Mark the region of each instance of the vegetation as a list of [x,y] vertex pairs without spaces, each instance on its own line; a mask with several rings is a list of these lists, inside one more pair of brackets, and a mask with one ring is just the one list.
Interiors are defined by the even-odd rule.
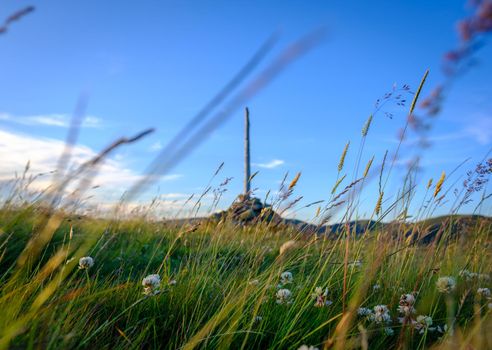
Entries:
[[[137,184],[114,210],[101,215],[85,215],[83,199],[102,160],[119,146],[131,144],[153,131],[147,130],[129,138],[121,138],[75,170],[69,172],[70,147],[75,142],[76,128],[70,128],[66,152],[62,157],[51,187],[40,193],[31,188],[39,175],[29,175],[29,163],[24,174],[0,187],[0,349],[112,349],[155,348],[178,349],[322,349],[387,348],[410,349],[436,348],[492,349],[492,270],[492,219],[488,217],[486,185],[492,173],[492,159],[486,159],[465,174],[463,184],[447,181],[454,175],[444,173],[423,185],[416,182],[417,163],[412,161],[396,195],[389,196],[388,179],[395,177],[394,170],[406,134],[413,128],[417,132],[437,114],[445,92],[457,75],[451,71],[447,81],[423,101],[420,119],[416,114],[417,103],[429,72],[425,73],[414,93],[409,86],[395,87],[379,101],[363,126],[353,173],[346,173],[346,157],[355,143],[346,143],[337,166],[338,173],[329,198],[305,206],[319,206],[312,224],[282,218],[282,214],[296,209],[301,197],[293,197],[301,172],[288,181],[286,174],[276,197],[266,197],[263,204],[250,193],[248,164],[242,204],[235,203],[233,215],[226,211],[204,218],[195,217],[207,191],[214,195],[211,211],[216,209],[228,179],[213,190],[209,185],[193,206],[190,219],[158,220],[152,214],[154,204],[128,212],[128,201],[141,192],[147,184],[179,161],[228,115],[270,80],[281,68],[317,42],[317,35],[294,44],[214,119],[179,147],[173,143],[165,150],[166,162],[158,157],[147,173],[148,177]],[[379,158],[364,156],[364,147],[371,123],[386,103],[404,107],[407,96],[412,99],[398,147]],[[449,63],[457,70],[472,57],[475,38],[490,30],[491,5],[481,6],[476,19],[466,22],[465,50],[452,52]],[[373,212],[367,217],[358,217],[362,192],[371,180],[378,183]],[[242,72],[211,102],[212,106],[242,79]],[[33,10],[29,8],[8,19],[0,30],[3,34],[11,23]],[[414,203],[417,188],[426,192],[421,204]],[[448,202],[450,215],[434,217]],[[460,215],[465,207],[473,215]],[[209,112],[208,104],[198,119]],[[256,58],[244,70],[252,69]],[[258,206],[254,210],[243,205]]]
[[[243,227],[204,221],[200,226],[174,228],[165,223],[153,223],[146,220],[109,221],[86,218],[64,219],[51,240],[36,258],[23,259],[31,237],[46,229],[48,214],[34,207],[2,214],[1,307],[2,348],[171,348],[297,348],[304,344],[342,348],[371,347],[423,348],[432,344],[443,347],[471,345],[475,348],[491,347],[490,291],[490,265],[491,223],[477,218],[465,241],[451,234],[451,225],[441,233],[445,239],[426,245],[413,245],[403,238],[390,240],[384,228],[370,231],[357,238],[346,231],[336,237],[300,234],[288,229],[273,229],[264,224]],[[390,316],[384,321],[372,312],[368,315],[358,315],[364,307],[374,310],[375,305],[386,305]],[[144,295],[143,277],[157,273],[162,281]],[[451,276],[457,283],[444,292],[435,285],[444,276]],[[402,295],[409,294],[416,300],[407,306],[416,310],[402,313]],[[95,260],[90,267],[82,261],[78,269],[81,256],[90,256]],[[422,324],[421,315],[428,316],[433,320]],[[291,291],[286,298],[278,291],[286,289]]]

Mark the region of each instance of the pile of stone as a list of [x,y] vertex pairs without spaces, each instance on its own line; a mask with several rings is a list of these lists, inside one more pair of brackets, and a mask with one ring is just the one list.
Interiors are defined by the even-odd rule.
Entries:
[[272,223],[277,224],[283,221],[277,213],[276,214],[270,205],[262,203],[260,199],[253,197],[246,196],[242,194],[238,196],[236,200],[232,204],[229,209],[218,213],[214,214],[214,219],[219,220],[229,220],[234,223],[245,224],[254,224],[259,222]]

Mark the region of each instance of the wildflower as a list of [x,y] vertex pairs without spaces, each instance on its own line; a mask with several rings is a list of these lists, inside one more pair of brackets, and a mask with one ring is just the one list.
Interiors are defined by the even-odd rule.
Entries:
[[481,280],[486,282],[490,281],[490,275],[485,273],[478,273],[469,271],[469,270],[464,269],[459,272],[459,276],[463,278],[468,282],[475,280]]
[[79,259],[79,269],[87,269],[91,268],[94,264],[94,260],[93,258],[88,256],[89,257],[83,257]]
[[303,345],[297,349],[300,350],[319,350],[319,348],[313,346]]
[[415,298],[413,294],[403,294],[400,299],[398,308],[398,312],[406,317],[408,317],[415,313],[416,309],[412,306],[415,304]]
[[293,282],[293,276],[291,272],[287,271],[285,272],[283,272],[280,277],[281,278],[280,283],[281,285],[285,285]]
[[375,320],[375,315],[372,309],[364,307],[359,307],[357,310],[357,315],[362,318],[363,318],[368,321],[371,322]]
[[379,324],[387,323],[391,323],[391,316],[389,315],[389,311],[386,305],[377,305],[373,308],[374,312],[374,321]]
[[485,298],[489,299],[491,296],[491,292],[489,288],[479,288],[477,291],[477,293],[481,298]]
[[451,336],[453,335],[454,331],[453,327],[448,327],[448,325],[446,324],[444,324],[443,327],[442,327],[438,325],[435,329],[436,330],[440,333],[443,334],[447,333]]
[[416,321],[413,321],[413,325],[415,329],[419,331],[420,335],[426,332],[427,331],[433,331],[437,329],[434,327],[430,327],[433,323],[432,317],[424,315],[420,315],[416,317]]
[[161,282],[160,276],[157,274],[151,274],[146,277],[142,280],[142,284],[144,288],[144,294],[149,296],[158,294],[159,293],[159,289]]
[[279,289],[276,294],[277,300],[276,299],[277,304],[290,304],[292,303],[291,299],[292,295],[291,291],[288,289]]
[[312,296],[316,301],[314,307],[319,307],[328,306],[332,304],[332,301],[331,301],[327,299],[328,295],[328,288],[327,288],[323,291],[324,290],[320,287],[316,287],[314,292]]
[[169,286],[173,286],[177,284],[177,281],[174,279],[170,280],[169,280],[168,284]]
[[384,332],[387,336],[391,336],[394,335],[394,330],[392,328],[386,327],[384,328]]
[[449,276],[445,276],[439,278],[436,283],[436,286],[439,292],[444,293],[451,293],[456,287],[456,282],[454,278]]
[[476,276],[477,278],[477,274],[473,272],[471,272],[465,269],[462,269],[458,274],[462,279],[463,277],[466,281],[470,281],[473,280]]
[[480,280],[487,281],[487,282],[491,280],[489,279],[491,279],[489,274],[478,274],[478,279]]
[[466,269],[464,269],[459,272],[459,276],[463,278],[468,282],[473,280],[477,278],[478,276],[478,274],[470,271]]
[[374,312],[370,309],[365,307],[360,307],[359,309],[358,307],[357,313],[359,316],[363,316],[363,317],[372,315],[373,313]]
[[373,291],[375,292],[379,290],[380,290],[381,286],[378,284],[374,284],[373,287]]

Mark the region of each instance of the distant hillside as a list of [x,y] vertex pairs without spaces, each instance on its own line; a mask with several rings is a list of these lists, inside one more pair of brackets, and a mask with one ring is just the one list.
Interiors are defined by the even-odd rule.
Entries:
[[[446,215],[423,220],[415,223],[411,222],[392,222],[388,223],[378,222],[374,220],[362,220],[319,226],[296,219],[283,219],[271,227],[284,228],[291,228],[304,233],[307,235],[312,234],[322,235],[325,234],[332,238],[338,237],[340,233],[345,232],[347,225],[350,229],[350,232],[358,237],[365,233],[370,234],[379,232],[383,232],[394,238],[401,237],[401,232],[405,232],[404,237],[407,238],[411,237],[411,241],[419,241],[420,243],[427,244],[442,236],[451,237],[455,237],[459,234],[463,239],[471,232],[478,229],[483,226],[485,231],[492,234],[492,217],[488,217],[479,215]],[[191,224],[197,224],[212,219],[208,218],[194,218],[192,219],[181,219],[169,220],[168,222],[178,226],[186,223]]]
[[443,236],[450,237],[455,237],[459,235],[464,238],[473,230],[477,230],[480,226],[484,226],[485,231],[492,235],[492,217],[476,215],[448,215],[423,220],[415,223],[405,222],[398,222],[384,223],[371,220],[366,220],[352,221],[348,223],[339,223],[320,227],[297,220],[284,219],[284,222],[289,225],[293,225],[307,233],[327,234],[334,237],[338,236],[341,232],[345,232],[347,225],[350,229],[350,232],[358,236],[367,233],[384,232],[394,238],[401,237],[401,232],[404,232],[404,238],[411,237],[411,241],[418,241],[425,244]]

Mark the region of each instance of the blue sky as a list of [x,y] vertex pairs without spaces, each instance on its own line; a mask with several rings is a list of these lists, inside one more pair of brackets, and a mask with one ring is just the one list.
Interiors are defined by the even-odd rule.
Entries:
[[[157,132],[138,144],[121,148],[106,165],[107,175],[98,191],[107,200],[118,197],[124,188],[128,188],[158,152],[179,130],[237,71],[272,32],[279,30],[282,38],[266,61],[295,39],[321,25],[327,29],[327,37],[319,46],[297,61],[248,103],[251,113],[253,171],[260,170],[253,182],[260,198],[269,189],[276,190],[285,172],[303,174],[297,190],[306,203],[327,198],[336,179],[336,169],[341,152],[348,139],[353,142],[346,161],[349,173],[353,164],[362,126],[373,109],[375,100],[391,89],[393,83],[408,84],[415,90],[426,68],[431,70],[423,95],[444,79],[440,69],[443,53],[457,45],[456,21],[470,14],[463,1],[442,0],[435,1],[167,1],[116,2],[112,1],[45,1],[37,5],[36,11],[10,27],[8,33],[0,37],[0,131],[3,138],[0,147],[4,161],[1,171],[4,178],[19,168],[26,159],[32,159],[34,169],[45,170],[51,165],[67,131],[66,122],[82,92],[89,94],[88,117],[79,141],[81,159],[96,152],[116,138],[149,127],[155,127]],[[443,170],[449,172],[466,158],[472,157],[465,169],[480,161],[492,146],[492,87],[489,82],[492,75],[492,49],[486,45],[479,53],[480,65],[456,82],[431,133],[432,147],[424,154],[419,178],[425,184],[429,177],[438,177]],[[226,177],[234,177],[221,206],[227,206],[242,188],[242,158],[243,110],[237,110],[225,124],[144,195],[143,200],[156,193],[178,200],[202,190],[219,164],[226,163],[215,183],[219,183]],[[392,120],[378,113],[371,128],[363,157],[363,165],[374,154],[379,165],[385,150],[394,150],[397,131],[404,123],[406,109],[388,108],[396,113]],[[373,185],[363,194],[360,215],[371,213],[377,198]],[[27,2],[1,2],[0,13],[4,18]],[[406,169],[402,164],[393,174],[390,188],[395,194]],[[410,157],[416,149],[409,143],[403,148],[402,159]],[[306,219],[313,215],[314,208],[298,212],[298,217]]]

